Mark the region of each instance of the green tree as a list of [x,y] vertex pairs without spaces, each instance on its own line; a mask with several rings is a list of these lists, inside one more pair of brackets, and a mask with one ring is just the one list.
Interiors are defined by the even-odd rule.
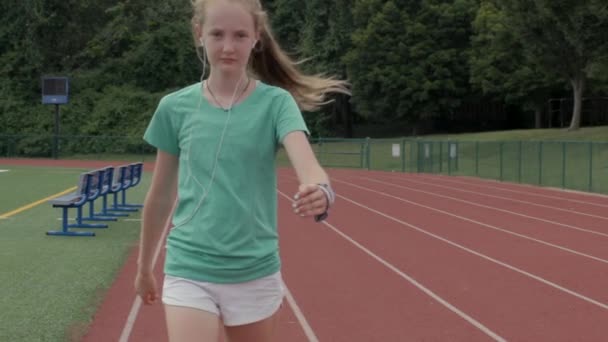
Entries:
[[506,24],[503,12],[498,10],[491,1],[482,1],[473,24],[476,34],[472,37],[472,48],[469,61],[471,68],[471,82],[480,88],[484,93],[494,95],[509,103],[522,105],[525,110],[533,110],[535,114],[535,127],[540,129],[544,105],[552,90],[558,87],[557,75],[541,68],[525,54],[523,45],[513,34]]
[[452,1],[428,0],[418,2],[396,1],[362,0],[355,2],[354,21],[357,28],[353,36],[353,47],[346,59],[350,76],[353,80],[354,88],[354,102],[357,109],[362,115],[382,121],[398,120],[408,122],[417,122],[420,118],[436,116],[443,112],[449,112],[461,105],[462,98],[469,94],[467,58],[472,30],[471,25],[477,6],[475,0],[456,0]]
[[300,42],[302,29],[305,23],[304,16],[307,2],[300,0],[274,0],[267,3],[268,11],[271,12],[270,17],[273,32],[281,46],[288,53],[295,56],[298,51]]
[[382,122],[397,119],[411,118],[412,101],[407,92],[407,82],[412,81],[407,78],[409,52],[405,43],[405,29],[411,23],[411,19],[405,10],[399,9],[393,1],[367,0],[357,0],[354,4],[353,20],[356,28],[352,35],[353,47],[346,55],[345,60],[349,77],[352,81],[353,87],[353,103],[358,113],[369,119]]
[[[347,79],[347,73],[343,58],[351,47],[352,19],[351,5],[349,0],[336,0],[332,1],[316,0],[306,1],[305,24],[302,33],[299,49],[302,55],[308,58],[307,62],[303,65],[308,72],[331,75],[343,79]],[[320,112],[315,114],[314,123],[317,133],[326,135],[331,133],[333,124],[342,123],[344,127],[343,132],[346,137],[353,137],[353,112],[350,105],[350,97],[342,94],[334,94],[332,105],[326,107]]]
[[569,81],[573,91],[574,105],[571,123],[569,129],[579,129],[581,118],[582,99],[590,75],[590,69],[606,56],[608,52],[608,41],[606,37],[608,30],[608,7],[604,0],[537,0],[533,1],[525,0],[503,0],[495,2],[496,7],[502,11],[506,19],[507,27],[521,43],[525,56],[549,73],[558,73],[564,79]]

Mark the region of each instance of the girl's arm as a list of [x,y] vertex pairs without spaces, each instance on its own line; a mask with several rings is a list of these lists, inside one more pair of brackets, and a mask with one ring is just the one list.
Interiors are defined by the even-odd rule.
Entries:
[[327,174],[320,165],[317,160],[305,134],[301,131],[294,131],[285,136],[283,143],[290,161],[296,172],[300,185],[297,193],[294,197],[294,212],[301,216],[314,216],[318,219],[322,219],[321,215],[325,214],[335,198],[331,189],[329,178]]
[[146,196],[143,209],[138,266],[138,273],[151,273],[153,267],[152,262],[154,250],[161,236],[174,205],[177,193],[178,157],[174,155],[158,150],[156,160],[155,167],[150,188]]

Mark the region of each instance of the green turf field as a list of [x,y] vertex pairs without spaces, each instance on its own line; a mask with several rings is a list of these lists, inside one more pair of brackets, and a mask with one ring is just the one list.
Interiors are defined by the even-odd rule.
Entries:
[[[110,222],[108,229],[95,229],[96,237],[52,237],[45,234],[47,230],[61,230],[61,210],[45,202],[34,207],[0,220],[0,308],[0,341],[75,341],[85,332],[97,307],[129,252],[138,239],[140,213],[133,213],[125,220]],[[0,216],[75,186],[82,169],[0,166],[0,170],[9,170],[0,174]],[[141,184],[127,191],[127,201],[131,203],[142,203],[149,181],[149,175],[144,173]],[[74,217],[75,209],[70,209],[70,216]],[[96,201],[97,209],[101,203]]]

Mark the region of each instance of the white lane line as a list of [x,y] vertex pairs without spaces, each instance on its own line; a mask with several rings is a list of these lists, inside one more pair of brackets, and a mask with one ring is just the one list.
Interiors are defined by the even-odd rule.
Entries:
[[432,183],[410,180],[411,179],[404,180],[409,182],[449,189],[452,190],[467,193],[469,193],[481,196],[494,198],[530,205],[565,212],[573,214],[595,218],[604,220],[608,220],[608,217],[585,213],[573,210],[565,209],[547,205],[539,204],[532,202],[514,199],[512,198],[501,196],[492,195],[481,192],[460,189],[458,188]]
[[[319,342],[319,341],[314,331],[308,322],[297,303],[293,295],[284,282],[285,287],[286,291],[286,296],[287,300],[293,311],[295,316],[302,328],[309,342]],[[277,193],[287,198],[291,203],[291,199],[283,193],[277,188]]]
[[306,319],[296,302],[292,294],[285,284],[286,294],[286,298],[303,330],[309,342],[319,342],[319,341],[310,325],[309,324]]
[[[575,250],[566,247],[551,243],[522,234],[510,231],[510,230],[502,228],[465,217],[442,210],[424,205],[392,195],[387,194],[371,189],[334,178],[336,182],[348,184],[348,185],[388,197],[426,209],[434,211],[475,224],[512,235],[557,249],[580,256],[604,263],[608,264],[608,260],[597,257]],[[399,187],[401,186],[379,181],[376,182]]]
[[553,288],[571,295],[584,301],[597,306],[608,311],[608,305],[561,286],[538,276],[496,259],[466,247],[447,239],[427,231],[419,227],[400,220],[389,215],[366,206],[348,198],[340,195],[336,195],[339,197],[362,208],[366,209],[386,218],[424,234],[432,237],[467,252],[516,272],[538,281]]
[[[492,186],[484,183],[489,182],[495,182],[490,180],[478,179],[482,182],[478,182],[476,178],[469,182],[460,181],[453,179],[448,179],[442,176],[436,177],[428,177],[420,176],[416,178],[424,179],[429,181],[433,181],[439,178],[446,182],[470,186],[478,186],[483,188],[494,189],[502,191],[539,197],[543,198],[556,199],[575,203],[579,203],[594,206],[608,208],[608,205],[563,197],[558,196],[548,195],[531,192],[512,189],[508,189],[505,187]],[[597,197],[607,199],[606,195],[579,191],[567,189],[562,189],[550,188],[551,190],[556,191],[579,194],[580,195]],[[519,183],[513,183],[513,186],[527,187],[534,187],[534,185],[523,184]],[[543,190],[548,188],[539,188]],[[504,183],[508,185],[512,183]]]
[[[406,274],[359,243],[351,238],[334,226],[323,220],[323,223],[340,236],[389,269],[441,304],[486,334],[491,337],[496,341],[506,341],[506,339],[500,336],[476,320],[457,308],[423,285],[410,276]],[[281,195],[291,202],[291,198],[283,193],[279,191]]]
[[[135,298],[126,321],[119,339],[119,342],[128,342],[130,335],[132,331],[142,304],[142,300],[139,296],[135,295]],[[171,218],[173,215],[173,211],[175,208],[175,203],[169,215],[165,224],[165,227],[157,244],[156,248],[154,252],[152,264],[152,269],[154,270],[162,247],[164,243],[166,235],[171,225]]]
[[388,183],[376,180],[371,178],[365,177],[358,177],[360,178],[401,188],[411,190],[411,191],[423,193],[443,198],[445,198],[464,203],[484,208],[502,212],[522,217],[539,221],[546,223],[592,234],[604,237],[608,237],[608,234],[567,224],[527,215],[495,207],[485,205],[474,202],[469,201],[454,197],[439,194],[432,192],[422,190],[392,183]]

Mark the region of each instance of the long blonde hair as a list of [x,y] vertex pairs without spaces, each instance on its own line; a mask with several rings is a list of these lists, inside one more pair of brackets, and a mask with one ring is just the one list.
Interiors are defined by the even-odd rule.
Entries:
[[[252,14],[256,31],[260,33],[260,39],[252,53],[249,64],[250,71],[263,82],[286,89],[292,94],[302,111],[316,111],[323,105],[329,103],[328,96],[331,93],[351,94],[346,81],[340,80],[322,75],[305,75],[296,66],[300,63],[294,61],[283,51],[274,37],[268,21],[268,17],[259,0],[229,0],[242,4]],[[192,0],[193,11],[192,28],[195,45],[200,48],[200,44],[196,38],[195,27],[203,24],[205,16],[205,7],[211,0]]]

